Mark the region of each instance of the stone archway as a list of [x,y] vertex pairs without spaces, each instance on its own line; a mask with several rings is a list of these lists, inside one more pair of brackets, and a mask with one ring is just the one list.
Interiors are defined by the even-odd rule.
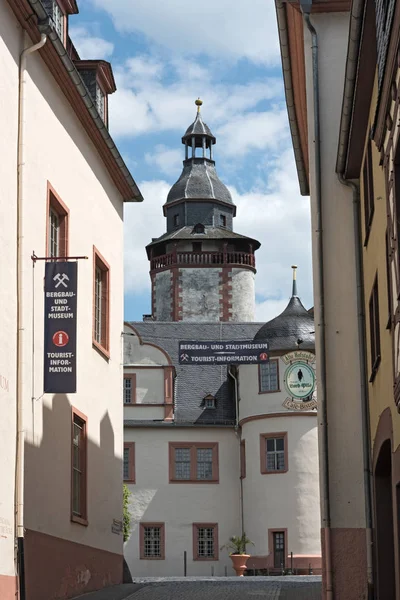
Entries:
[[374,475],[374,484],[376,527],[376,550],[377,572],[377,596],[379,600],[387,600],[396,597],[395,570],[394,551],[394,531],[393,508],[392,481],[392,455],[391,440],[387,439],[381,444],[375,464]]

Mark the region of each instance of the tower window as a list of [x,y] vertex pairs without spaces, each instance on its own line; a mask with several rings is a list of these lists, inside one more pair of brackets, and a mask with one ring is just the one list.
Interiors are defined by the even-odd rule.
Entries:
[[192,233],[195,234],[204,234],[205,232],[205,226],[201,223],[197,223],[193,228]]
[[194,252],[198,253],[202,251],[202,242],[193,242],[192,246],[193,248],[193,252]]
[[221,214],[219,215],[220,217],[220,226],[222,227],[226,227],[226,215]]
[[173,218],[173,222],[175,227],[178,226],[179,226],[180,221],[179,214],[175,214]]

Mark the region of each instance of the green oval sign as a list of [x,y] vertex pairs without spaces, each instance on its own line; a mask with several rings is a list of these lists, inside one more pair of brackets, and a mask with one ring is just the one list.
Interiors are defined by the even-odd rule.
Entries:
[[292,363],[286,370],[284,378],[285,387],[290,396],[294,398],[303,399],[309,396],[314,392],[315,386],[315,374],[313,369],[309,364],[299,361],[298,362]]

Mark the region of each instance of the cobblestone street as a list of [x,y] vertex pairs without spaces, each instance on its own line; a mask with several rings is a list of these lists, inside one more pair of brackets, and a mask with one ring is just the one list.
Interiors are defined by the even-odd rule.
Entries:
[[212,600],[321,600],[321,576],[287,577],[251,577],[239,578],[235,577],[219,578],[139,578],[135,579],[133,584],[106,589],[79,597],[82,600],[202,600],[206,598]]
[[228,578],[215,579],[183,579],[171,581],[165,580],[157,582],[145,583],[140,580],[145,585],[131,596],[132,600],[203,600],[207,598],[213,600],[319,600],[321,596],[321,577],[314,576],[297,578],[285,577]]

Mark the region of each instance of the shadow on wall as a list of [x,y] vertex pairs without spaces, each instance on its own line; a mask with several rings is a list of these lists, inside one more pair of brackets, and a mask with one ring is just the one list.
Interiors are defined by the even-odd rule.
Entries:
[[[114,454],[114,432],[108,412],[98,422],[92,415],[87,424],[87,526],[71,521],[72,461],[72,407],[67,396],[62,394],[53,396],[52,407],[43,406],[43,435],[39,445],[25,441],[25,563],[27,600],[65,600],[80,594],[122,582],[123,564],[123,533],[113,533],[113,520],[122,521],[122,461]],[[91,440],[91,432],[95,432],[100,429],[100,445]]]

